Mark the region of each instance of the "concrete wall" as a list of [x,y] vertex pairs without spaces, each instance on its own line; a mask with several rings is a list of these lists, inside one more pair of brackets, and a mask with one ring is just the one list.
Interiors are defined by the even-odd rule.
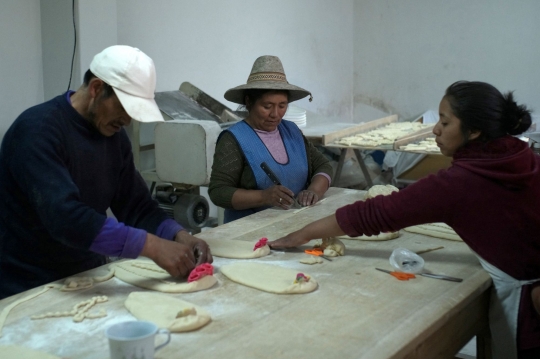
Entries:
[[536,0],[505,1],[497,0],[449,0],[356,0],[354,4],[354,117],[367,105],[375,107],[385,113],[395,113],[404,119],[412,118],[429,109],[438,110],[438,104],[447,86],[458,80],[476,80],[491,83],[503,92],[515,89],[515,98],[540,112],[540,39],[540,3]]

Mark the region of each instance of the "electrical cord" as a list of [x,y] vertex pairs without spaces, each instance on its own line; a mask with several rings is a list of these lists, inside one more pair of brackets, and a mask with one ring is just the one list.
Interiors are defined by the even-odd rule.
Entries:
[[69,91],[72,79],[73,68],[74,64],[74,60],[77,42],[77,37],[75,19],[75,0],[72,0],[72,15],[74,34],[74,44],[72,58],[71,63],[70,76],[68,86],[66,91]]

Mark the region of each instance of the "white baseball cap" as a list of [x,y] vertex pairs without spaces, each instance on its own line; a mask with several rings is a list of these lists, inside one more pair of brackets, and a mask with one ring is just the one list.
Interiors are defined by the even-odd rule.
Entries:
[[164,121],[160,111],[154,99],[154,93],[156,85],[156,75],[153,60],[140,50],[133,47],[122,45],[114,45],[105,49],[94,57],[90,65],[91,72],[97,77],[112,87],[119,100],[127,113],[135,120],[142,122],[153,122]]

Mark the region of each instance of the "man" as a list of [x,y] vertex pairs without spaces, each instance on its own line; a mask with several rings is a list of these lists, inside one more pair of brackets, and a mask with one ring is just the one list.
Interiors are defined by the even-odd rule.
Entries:
[[[123,127],[130,124],[132,118],[142,122],[163,121],[162,117],[154,100],[155,72],[153,61],[138,49],[127,46],[111,46],[95,56],[84,78],[84,83],[76,92],[70,91],[49,101],[26,110],[15,121],[4,136],[0,152],[0,271],[0,299],[104,264],[107,256],[135,258],[140,255],[149,257],[173,276],[186,276],[198,264],[213,261],[207,243],[192,236],[161,210],[151,196],[145,182],[135,168],[129,139]],[[109,207],[116,218],[107,218],[106,211]]]

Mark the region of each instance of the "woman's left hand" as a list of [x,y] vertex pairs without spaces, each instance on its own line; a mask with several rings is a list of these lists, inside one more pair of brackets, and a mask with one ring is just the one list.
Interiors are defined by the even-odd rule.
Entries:
[[319,198],[319,197],[315,192],[308,190],[303,190],[298,194],[297,199],[299,203],[303,206],[309,206],[314,204],[318,202]]

